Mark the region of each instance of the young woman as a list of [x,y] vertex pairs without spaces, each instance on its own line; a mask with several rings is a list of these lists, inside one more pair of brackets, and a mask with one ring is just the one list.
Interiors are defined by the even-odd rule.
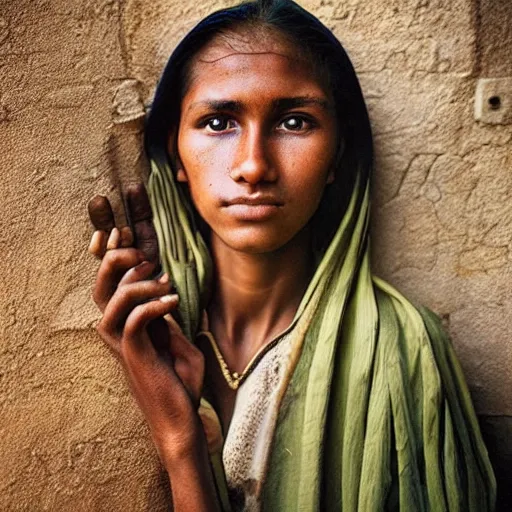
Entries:
[[394,289],[371,275],[369,266],[368,221],[369,178],[372,161],[372,139],[367,113],[355,73],[341,45],[317,19],[289,0],[251,2],[209,15],[186,37],[172,55],[159,84],[146,127],[146,147],[152,166],[149,189],[164,274],[154,279],[157,264],[142,244],[154,242],[143,190],[131,191],[137,248],[117,229],[94,233],[90,251],[102,259],[93,296],[103,315],[97,331],[121,358],[133,393],[149,424],[157,450],[169,474],[175,510],[319,510],[486,511],[494,509],[495,482],[466,386],[452,349],[433,313],[415,308]]

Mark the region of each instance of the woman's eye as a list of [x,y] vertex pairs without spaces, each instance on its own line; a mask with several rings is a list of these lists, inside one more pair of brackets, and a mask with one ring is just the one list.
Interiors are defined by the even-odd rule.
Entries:
[[280,123],[280,127],[284,128],[285,130],[292,131],[301,131],[305,130],[309,128],[311,124],[305,119],[301,117],[296,116],[292,116],[285,119]]
[[234,121],[226,117],[213,117],[206,121],[205,126],[209,131],[218,132],[224,131],[234,127]]

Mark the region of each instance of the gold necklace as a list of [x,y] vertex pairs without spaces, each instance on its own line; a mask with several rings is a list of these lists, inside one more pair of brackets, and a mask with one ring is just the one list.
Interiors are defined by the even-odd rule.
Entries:
[[257,364],[265,354],[267,352],[276,345],[278,341],[282,338],[285,333],[282,333],[267,344],[260,348],[250,361],[242,373],[235,372],[231,372],[211,332],[207,331],[202,331],[198,333],[198,337],[202,335],[208,339],[218,362],[222,373],[226,382],[231,389],[236,391],[243,382],[255,368]]

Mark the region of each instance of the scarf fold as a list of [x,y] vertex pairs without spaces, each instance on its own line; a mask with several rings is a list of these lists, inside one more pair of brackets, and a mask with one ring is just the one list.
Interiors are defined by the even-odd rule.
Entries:
[[[465,381],[451,345],[434,314],[424,308],[417,309],[390,286],[370,273],[368,230],[369,214],[369,186],[357,180],[350,203],[337,231],[322,259],[298,309],[292,328],[300,322],[303,332],[297,339],[285,385],[281,391],[281,403],[273,434],[263,490],[263,510],[311,511],[330,510],[380,512],[384,510],[485,512],[494,510],[495,481]],[[206,303],[212,264],[206,245],[194,225],[191,207],[179,189],[167,163],[154,161],[148,186],[164,270],[171,275],[180,298],[180,323],[190,340],[195,339],[201,313]],[[225,485],[217,464],[216,477],[218,486]]]
[[153,213],[153,221],[158,239],[161,265],[171,278],[180,300],[179,311],[179,323],[184,333],[190,340],[194,340],[199,327],[202,312],[208,300],[212,269],[212,263],[207,246],[195,225],[191,207],[177,185],[173,174],[167,161],[156,162],[151,159],[151,172],[148,184],[148,191]]

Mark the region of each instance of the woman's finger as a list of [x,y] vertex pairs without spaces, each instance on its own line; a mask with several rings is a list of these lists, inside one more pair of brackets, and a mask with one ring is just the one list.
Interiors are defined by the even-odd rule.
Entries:
[[124,358],[128,361],[134,357],[138,357],[145,352],[149,351],[154,355],[156,352],[152,344],[148,347],[144,337],[140,335],[145,329],[149,323],[160,318],[174,310],[177,306],[179,301],[177,294],[166,294],[158,299],[136,306],[128,316],[125,323],[123,335],[123,345],[121,348]]
[[117,249],[120,245],[121,241],[121,234],[118,228],[114,227],[111,231],[107,242],[106,249],[109,250]]
[[90,244],[88,248],[89,253],[90,253],[94,256],[99,259],[103,258],[106,251],[106,249],[108,234],[104,231],[100,230],[96,230],[92,235]]
[[143,261],[143,262],[127,271],[119,282],[118,287],[121,287],[128,284],[137,282],[143,280],[150,279],[152,275],[155,270],[156,266],[155,264],[148,261]]
[[129,284],[118,288],[106,306],[103,317],[104,324],[109,327],[109,331],[112,332],[117,329],[122,329],[122,326],[132,310],[138,305],[145,302],[162,297],[170,292],[170,287],[168,283],[162,283],[152,280],[147,280]]
[[195,405],[199,406],[203,382],[204,370],[204,357],[201,351],[194,344],[190,342],[182,332],[178,324],[171,314],[167,314],[163,317],[167,324],[169,331],[169,351],[174,362],[174,366],[176,373],[187,390]]
[[102,312],[117,288],[119,282],[126,271],[131,268],[141,263],[146,259],[144,254],[139,250],[132,248],[121,248],[107,251],[103,258],[98,271],[92,296],[94,301]]
[[121,247],[129,247],[133,245],[134,241],[134,239],[132,231],[130,227],[128,226],[124,226],[124,227],[120,229],[121,235]]
[[108,233],[114,228],[115,224],[113,211],[109,201],[105,196],[97,195],[88,202],[88,210],[91,221],[96,230],[106,231]]
[[129,186],[126,195],[129,212],[128,213],[135,231],[134,236],[137,247],[143,251],[149,261],[158,261],[159,257],[158,243],[155,229],[152,222],[152,212],[147,192],[143,184]]

